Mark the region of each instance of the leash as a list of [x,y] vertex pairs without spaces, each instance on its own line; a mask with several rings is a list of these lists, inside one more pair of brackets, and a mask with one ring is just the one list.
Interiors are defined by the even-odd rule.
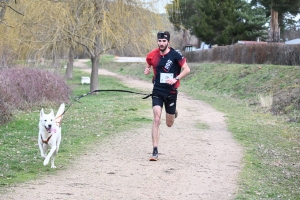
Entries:
[[154,95],[151,93],[152,94],[147,94],[136,92],[131,91],[127,90],[95,90],[90,92],[89,92],[81,95],[77,97],[75,97],[75,102],[71,103],[65,110],[62,115],[64,115],[67,111],[74,103],[79,101],[82,98],[91,94],[98,92],[123,92],[135,94],[146,95],[146,96],[141,99],[146,99]]
[[98,92],[123,92],[135,94],[146,95],[146,96],[141,99],[145,99],[153,95],[151,94],[147,94],[135,92],[126,90],[95,90],[90,92],[89,92],[85,94],[81,95],[80,96],[75,98],[76,102],[77,101],[83,97],[84,97],[90,94]]

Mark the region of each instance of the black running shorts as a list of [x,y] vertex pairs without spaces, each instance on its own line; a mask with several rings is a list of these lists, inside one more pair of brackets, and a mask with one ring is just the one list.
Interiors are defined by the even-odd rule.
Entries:
[[176,108],[177,94],[177,90],[175,91],[176,93],[174,94],[170,94],[158,91],[153,91],[152,102],[152,106],[157,106],[157,105],[163,108],[163,105],[165,105],[165,109],[166,113],[171,114],[175,114]]

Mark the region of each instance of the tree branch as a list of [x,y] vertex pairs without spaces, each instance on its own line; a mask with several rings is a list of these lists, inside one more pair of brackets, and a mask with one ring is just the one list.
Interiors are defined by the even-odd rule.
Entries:
[[25,15],[15,9],[8,5],[6,6],[8,7],[17,13],[23,16]]
[[14,27],[8,24],[2,20],[0,18],[0,23],[2,23],[9,27],[14,28]]

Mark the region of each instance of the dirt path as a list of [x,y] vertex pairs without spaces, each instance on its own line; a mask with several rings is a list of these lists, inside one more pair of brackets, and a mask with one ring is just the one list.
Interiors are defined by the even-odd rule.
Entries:
[[[179,115],[172,128],[167,128],[163,117],[161,128],[161,136],[159,146],[160,160],[156,162],[149,162],[148,158],[152,151],[150,130],[151,124],[133,131],[125,132],[107,138],[93,151],[74,161],[74,165],[56,175],[47,176],[39,180],[28,182],[9,189],[8,193],[1,195],[1,199],[29,200],[36,199],[51,200],[55,199],[86,200],[112,199],[139,200],[149,199],[174,200],[220,200],[233,199],[237,190],[237,176],[241,168],[242,149],[233,139],[231,133],[227,131],[223,114],[217,111],[206,103],[192,99],[182,93],[179,93],[178,105]],[[125,84],[131,87],[143,88],[147,92],[151,91],[151,83],[126,78],[101,69],[99,73],[119,77]],[[209,129],[200,129],[201,124],[209,125]],[[84,66],[83,64],[76,62],[75,66]],[[148,115],[153,115],[150,107]]]

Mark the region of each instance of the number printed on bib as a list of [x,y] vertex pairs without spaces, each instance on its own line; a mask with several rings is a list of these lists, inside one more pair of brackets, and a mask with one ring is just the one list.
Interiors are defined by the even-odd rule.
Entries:
[[166,80],[171,79],[173,79],[173,73],[161,73],[160,76],[160,83],[166,83]]

